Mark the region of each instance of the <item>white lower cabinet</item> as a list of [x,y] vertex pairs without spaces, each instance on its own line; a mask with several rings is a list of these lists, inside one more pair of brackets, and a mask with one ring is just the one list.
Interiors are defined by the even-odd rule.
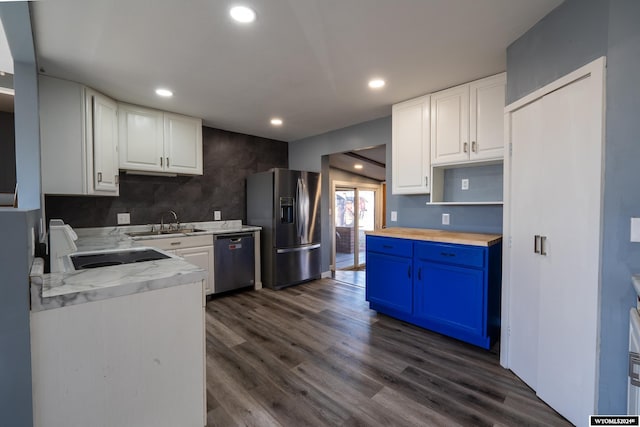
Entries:
[[204,281],[204,288],[207,295],[213,293],[214,271],[213,235],[203,235],[201,236],[188,236],[148,239],[136,241],[139,245],[158,248],[174,254],[183,258],[188,262],[206,270],[208,274]]
[[31,343],[31,360],[33,383],[33,425],[38,427],[101,426],[202,426],[206,424],[206,413],[205,328],[202,282],[192,283],[32,313],[30,317]]
[[507,157],[507,169],[504,232],[510,243],[505,249],[503,291],[503,362],[532,387],[538,396],[575,425],[584,425],[596,410],[599,313],[603,155],[604,101],[604,59],[601,58],[568,75],[507,107],[507,132],[512,148],[512,155]]

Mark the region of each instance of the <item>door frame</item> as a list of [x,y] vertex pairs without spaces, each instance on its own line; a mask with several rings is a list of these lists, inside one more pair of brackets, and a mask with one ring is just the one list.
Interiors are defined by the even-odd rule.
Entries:
[[[585,77],[590,76],[603,82],[601,87],[606,88],[605,74],[606,58],[601,57],[529,94],[505,107],[504,124],[504,134],[505,146],[503,186],[504,190],[503,211],[503,253],[501,327],[500,365],[505,368],[510,369],[509,358],[510,301],[511,295],[510,289],[511,263],[511,196],[512,192],[511,183],[511,113],[518,109],[539,99],[546,95]],[[603,230],[601,226],[600,233],[600,251],[602,251]],[[605,125],[602,129],[603,151],[605,138]],[[603,115],[606,108],[604,97],[603,100]],[[598,314],[598,329],[600,324],[600,314]],[[601,282],[601,276],[597,279]],[[602,124],[606,123],[603,118]]]
[[[374,229],[381,229],[382,207],[380,196],[383,192],[383,188],[382,183],[377,185],[369,183],[363,183],[344,181],[336,181],[331,181],[331,191],[330,195],[331,199],[331,212],[330,216],[331,232],[331,250],[330,269],[333,274],[336,270],[336,251],[335,228],[335,214],[336,210],[335,193],[338,188],[347,188],[356,190],[360,189],[374,191],[375,195]],[[359,214],[359,204],[355,203],[354,217]],[[354,246],[360,243],[357,232],[354,237]]]

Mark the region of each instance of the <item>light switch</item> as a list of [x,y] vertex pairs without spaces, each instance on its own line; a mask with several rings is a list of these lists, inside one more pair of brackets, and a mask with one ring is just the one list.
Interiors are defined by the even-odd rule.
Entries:
[[391,221],[396,222],[397,220],[397,211],[391,211]]
[[117,224],[120,225],[125,225],[130,224],[130,213],[118,213],[117,216]]
[[464,190],[468,190],[469,188],[469,179],[462,179],[461,182],[461,189]]
[[640,218],[631,218],[630,233],[630,241],[633,242],[640,242]]
[[442,224],[445,225],[449,225],[450,223],[450,214],[448,213],[443,213],[442,216]]
[[214,220],[216,221],[220,221],[221,219],[221,211],[214,211]]

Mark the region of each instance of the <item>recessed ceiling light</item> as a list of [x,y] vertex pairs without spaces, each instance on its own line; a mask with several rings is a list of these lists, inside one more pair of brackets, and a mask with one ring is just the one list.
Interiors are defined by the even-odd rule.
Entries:
[[378,89],[384,87],[385,85],[385,81],[382,79],[372,79],[374,80],[370,80],[368,84],[370,88],[374,89]]
[[361,164],[355,164],[354,167],[356,169],[363,169],[363,165]]
[[171,97],[173,96],[173,92],[167,89],[161,88],[159,88],[155,91],[158,96],[167,97]]
[[275,126],[281,126],[283,124],[283,120],[279,118],[272,118],[270,121],[271,124]]
[[251,8],[244,6],[236,6],[231,8],[229,13],[232,18],[236,21],[242,23],[250,23],[254,21],[256,16],[255,12]]

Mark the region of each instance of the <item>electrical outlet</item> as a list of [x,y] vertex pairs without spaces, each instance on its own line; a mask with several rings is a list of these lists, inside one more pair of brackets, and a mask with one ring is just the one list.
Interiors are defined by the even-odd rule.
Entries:
[[630,241],[633,242],[640,242],[640,218],[631,218],[630,233]]
[[396,222],[397,220],[397,211],[391,211],[391,220],[392,222]]
[[220,221],[221,219],[221,211],[217,210],[219,211],[214,211],[214,220],[216,221]]
[[469,179],[462,179],[461,182],[461,189],[464,190],[468,190],[469,188]]
[[448,213],[443,213],[442,216],[442,224],[445,225],[449,225],[450,223],[450,214]]
[[117,216],[117,224],[120,225],[125,225],[130,224],[130,213],[118,213]]

